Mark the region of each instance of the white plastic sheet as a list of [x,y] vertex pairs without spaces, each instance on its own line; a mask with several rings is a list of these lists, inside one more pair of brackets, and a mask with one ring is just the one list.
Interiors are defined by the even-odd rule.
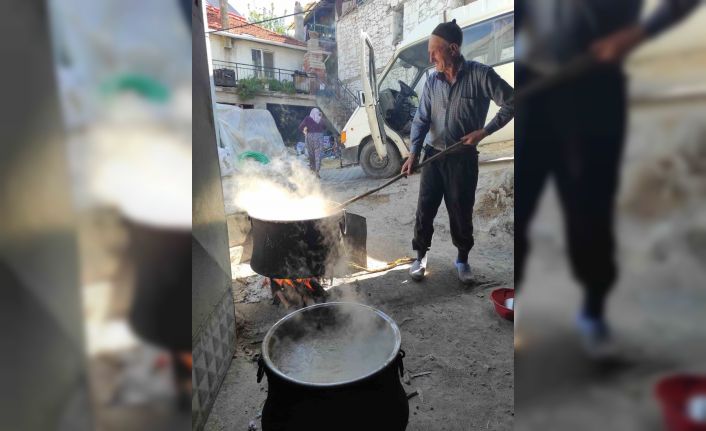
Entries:
[[69,144],[75,202],[79,209],[96,205],[117,207],[126,217],[151,224],[189,228],[191,224],[191,53],[190,24],[186,22],[177,2],[170,0],[110,0],[95,2],[76,0],[50,0],[59,85],[65,122],[70,133]]
[[230,175],[237,169],[239,156],[246,151],[252,151],[264,154],[271,159],[283,156],[286,150],[283,140],[269,111],[258,109],[242,109],[235,106],[224,104],[217,104],[215,116],[216,123],[219,129],[220,142],[219,147],[219,157],[221,161],[221,175]]

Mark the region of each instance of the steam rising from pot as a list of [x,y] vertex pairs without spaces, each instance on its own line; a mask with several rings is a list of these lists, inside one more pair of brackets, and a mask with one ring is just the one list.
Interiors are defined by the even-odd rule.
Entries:
[[290,221],[320,218],[332,214],[332,209],[335,205],[326,198],[316,177],[296,159],[287,156],[274,159],[268,165],[263,165],[257,162],[246,160],[240,163],[236,171],[233,186],[233,198],[236,207],[254,217],[265,220]]

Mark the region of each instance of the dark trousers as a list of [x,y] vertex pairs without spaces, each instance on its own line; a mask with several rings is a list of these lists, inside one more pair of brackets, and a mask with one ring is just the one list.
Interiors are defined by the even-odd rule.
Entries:
[[[570,261],[573,273],[586,290],[588,300],[605,297],[616,277],[615,244],[613,229],[613,217],[626,120],[626,84],[622,72],[618,68],[600,71],[517,102],[515,120],[515,277],[516,287],[521,282],[526,258],[529,249],[527,231],[546,181],[552,176],[555,180],[563,214]],[[517,67],[518,89],[537,78],[524,68]]]
[[[434,230],[433,222],[443,198],[446,205],[450,221],[451,235],[453,244],[461,251],[469,252],[474,244],[472,219],[475,193],[478,177],[478,153],[473,147],[440,158],[422,168],[413,243],[413,250],[426,252],[430,248]],[[425,157],[430,157],[439,151],[429,147],[425,147]]]

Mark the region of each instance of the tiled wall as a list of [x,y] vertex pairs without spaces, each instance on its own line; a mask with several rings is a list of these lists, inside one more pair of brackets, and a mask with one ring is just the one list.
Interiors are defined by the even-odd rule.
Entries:
[[202,0],[194,0],[192,4],[192,121],[192,223],[192,341],[194,364],[192,375],[192,431],[203,429],[219,389],[232,358],[235,345],[235,313],[231,290],[230,257],[228,247],[228,235],[226,223],[216,140],[206,46]]
[[192,394],[192,430],[202,430],[224,377],[232,359],[235,347],[235,324],[234,305],[230,290],[227,290],[205,325],[194,341],[193,352],[194,364],[192,374],[193,389]]

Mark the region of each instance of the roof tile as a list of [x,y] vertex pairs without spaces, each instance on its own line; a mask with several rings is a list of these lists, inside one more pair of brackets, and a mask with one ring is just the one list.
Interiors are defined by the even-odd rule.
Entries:
[[[248,23],[246,19],[233,13],[229,13],[229,27],[238,27],[227,30],[229,33],[252,36],[256,38],[297,46],[306,46],[306,43],[285,35],[281,35],[277,33],[264,28],[258,25],[243,25]],[[208,28],[216,30],[221,29],[220,16],[220,9],[207,5],[207,12]]]

